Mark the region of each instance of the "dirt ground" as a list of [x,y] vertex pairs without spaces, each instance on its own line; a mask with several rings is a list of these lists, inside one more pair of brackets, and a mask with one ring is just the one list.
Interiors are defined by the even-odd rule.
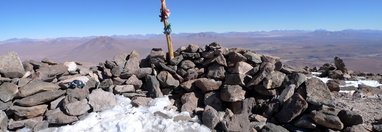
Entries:
[[371,98],[363,97],[364,98],[344,94],[340,93],[333,93],[332,95],[334,98],[334,104],[338,107],[342,109],[352,110],[353,111],[363,116],[363,122],[364,120],[363,126],[367,129],[371,131],[372,129],[371,123],[372,123],[377,119],[381,119],[382,117],[382,97],[375,97]]

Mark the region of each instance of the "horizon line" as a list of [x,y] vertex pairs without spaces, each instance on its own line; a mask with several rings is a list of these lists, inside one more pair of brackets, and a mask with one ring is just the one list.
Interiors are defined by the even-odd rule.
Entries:
[[[283,29],[267,30],[247,31],[231,31],[221,32],[211,31],[191,32],[184,32],[172,33],[173,35],[186,34],[209,33],[223,34],[226,33],[246,33],[265,32],[275,32],[279,31],[284,32],[292,31],[297,32],[309,32],[322,31],[331,32],[350,31],[382,31],[382,29],[353,29],[349,28],[349,29],[336,30],[320,29],[311,30],[307,29]],[[28,40],[52,40],[62,38],[81,38],[96,37],[105,36],[109,37],[118,36],[141,36],[158,35],[162,35],[162,33],[135,33],[137,34],[131,33],[133,34],[126,34],[98,35],[94,35],[74,36],[70,36],[54,37],[50,37],[42,38],[44,37],[38,38],[39,37],[34,38],[26,37],[21,37],[19,38],[17,37],[5,39],[0,40],[0,42],[3,42],[15,40],[23,40],[21,39]]]

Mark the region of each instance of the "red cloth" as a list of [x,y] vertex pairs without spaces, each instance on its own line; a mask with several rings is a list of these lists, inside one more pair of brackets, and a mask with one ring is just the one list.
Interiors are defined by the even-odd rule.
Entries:
[[161,0],[161,5],[162,3],[161,10],[163,17],[165,17],[167,19],[168,18],[170,14],[170,10],[168,9],[167,9],[165,0]]

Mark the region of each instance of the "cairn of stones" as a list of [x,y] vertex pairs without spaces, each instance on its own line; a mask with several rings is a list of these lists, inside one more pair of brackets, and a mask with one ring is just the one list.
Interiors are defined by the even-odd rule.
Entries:
[[[97,112],[109,109],[116,105],[115,95],[120,95],[130,98],[134,106],[138,107],[147,105],[149,101],[157,97],[168,96],[172,101],[175,108],[181,112],[189,112],[192,117],[198,117],[202,123],[213,131],[262,131],[266,132],[301,131],[369,131],[362,127],[363,121],[362,116],[352,111],[337,109],[333,103],[333,98],[327,85],[319,79],[314,77],[307,77],[308,71],[284,65],[278,57],[259,54],[251,50],[236,48],[225,48],[216,43],[212,43],[203,47],[192,45],[184,46],[176,50],[174,58],[168,62],[165,59],[165,53],[160,48],[154,48],[146,58],[142,59],[139,53],[135,51],[115,56],[112,60],[107,60],[96,66],[86,67],[77,62],[56,63],[47,59],[40,61],[29,60],[22,62],[14,52],[0,57],[0,130],[5,131],[16,131],[23,128],[27,128],[36,131],[51,127],[55,127],[72,124],[84,118],[91,112]],[[335,77],[342,78],[347,69],[341,68],[327,74]],[[184,117],[177,120],[186,121],[191,121],[191,118]],[[382,125],[375,124],[375,131]],[[343,67],[340,63],[335,66]]]

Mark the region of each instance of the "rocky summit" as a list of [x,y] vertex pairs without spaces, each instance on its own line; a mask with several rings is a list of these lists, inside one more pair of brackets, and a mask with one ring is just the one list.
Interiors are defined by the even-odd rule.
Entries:
[[[252,50],[236,48],[225,48],[216,43],[212,43],[203,47],[196,45],[183,46],[175,51],[175,56],[172,60],[166,61],[164,50],[155,47],[146,58],[142,59],[140,54],[135,51],[118,55],[112,60],[107,60],[95,66],[87,67],[78,62],[70,62],[60,63],[45,59],[41,61],[29,60],[22,62],[15,52],[0,56],[0,131],[17,131],[25,128],[34,131],[71,124],[83,119],[90,113],[104,111],[112,108],[117,104],[116,96],[123,96],[131,99],[132,104],[136,107],[146,106],[153,98],[168,96],[173,103],[172,107],[181,112],[188,112],[191,117],[198,117],[202,124],[214,131],[254,132],[259,131],[269,132],[288,131],[342,131],[346,132],[367,131],[382,131],[381,111],[375,113],[375,121],[361,112],[356,110],[358,106],[349,108],[349,103],[341,102],[344,95],[340,93],[344,88],[355,90],[353,100],[361,100],[372,92],[381,94],[380,89],[368,87],[363,89],[342,86],[345,80],[355,80],[357,75],[345,67],[345,62],[336,56],[333,63],[324,64],[321,68],[308,68],[302,69],[285,65],[279,57],[260,54]],[[176,120],[192,122],[191,118],[183,117]],[[168,117],[167,113],[155,112],[159,116]],[[328,77],[330,81],[325,82],[318,77]],[[375,107],[380,108],[380,101]],[[312,73],[319,73],[319,75],[312,75]]]

